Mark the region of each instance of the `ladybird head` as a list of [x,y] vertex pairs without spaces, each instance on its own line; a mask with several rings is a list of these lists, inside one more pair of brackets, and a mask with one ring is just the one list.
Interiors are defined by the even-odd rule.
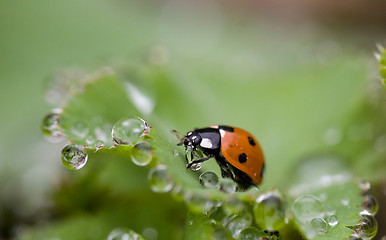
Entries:
[[189,131],[181,140],[181,142],[177,145],[183,145],[187,148],[192,148],[190,149],[196,150],[197,146],[199,146],[201,142],[202,139],[200,135],[194,131]]

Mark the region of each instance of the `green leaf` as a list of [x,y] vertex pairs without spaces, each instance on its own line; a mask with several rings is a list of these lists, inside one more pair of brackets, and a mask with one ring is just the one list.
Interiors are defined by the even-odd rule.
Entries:
[[[282,193],[288,197],[288,206],[286,210],[289,224],[279,229],[283,239],[291,239],[295,236],[315,237],[317,239],[325,237],[332,237],[336,239],[346,239],[353,231],[346,226],[355,226],[360,220],[361,191],[358,185],[353,179],[340,159],[316,157],[311,159],[311,163],[303,162],[299,165],[294,165],[291,181],[286,183],[288,191]],[[174,199],[185,202],[190,210],[188,217],[185,235],[186,239],[196,239],[197,236],[216,239],[216,235],[231,237],[226,220],[216,219],[213,212],[219,204],[226,213],[225,219],[241,216],[253,215],[252,209],[259,195],[264,194],[251,191],[242,193],[230,194],[223,193],[216,189],[203,189],[198,180],[198,174],[208,170],[215,172],[220,176],[218,166],[214,163],[209,163],[196,173],[185,169],[184,148],[176,146],[177,141],[169,129],[158,130],[165,124],[153,114],[146,117],[150,126],[156,126],[146,135],[141,138],[150,143],[154,157],[152,163],[147,167],[154,167],[160,164],[164,165],[172,179],[175,186],[173,191]],[[85,85],[84,91],[77,94],[66,104],[60,117],[61,128],[64,134],[76,143],[86,144],[86,140],[79,137],[73,127],[77,122],[85,121],[88,126],[88,135],[98,132],[101,126],[107,126],[104,134],[108,136],[108,128],[124,116],[134,116],[139,114],[124,87],[125,82],[118,76],[113,74],[102,75]],[[306,224],[294,214],[295,199],[305,194],[319,198],[323,198],[320,216],[326,223],[326,231],[322,233],[310,233],[310,228],[305,227],[313,219],[308,219]],[[105,147],[90,156],[89,162],[93,162],[95,166],[101,165],[99,155],[107,159],[113,156],[129,161],[132,157],[133,145],[116,145],[109,148]],[[336,216],[339,222],[335,227],[328,226],[328,220],[332,214]],[[249,223],[252,228],[259,229],[255,219]],[[91,145],[89,149],[90,154],[98,149]],[[332,181],[327,185],[323,185],[323,179]],[[240,204],[244,206],[241,212],[236,207]],[[343,182],[333,180],[343,176]],[[155,75],[165,80],[165,76],[161,74]],[[104,169],[99,169],[98,174],[103,175]],[[317,175],[313,173],[313,169],[318,169]],[[147,187],[143,185],[135,191]],[[99,137],[91,136],[91,140]],[[210,215],[202,215],[203,212]],[[283,189],[284,185],[278,188]],[[119,188],[113,186],[112,189]]]

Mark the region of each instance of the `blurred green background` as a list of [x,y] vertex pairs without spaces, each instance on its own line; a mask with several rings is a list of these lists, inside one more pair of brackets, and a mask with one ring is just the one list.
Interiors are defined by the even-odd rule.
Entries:
[[[163,67],[172,80],[162,88],[155,90],[157,115],[167,126],[184,132],[192,128],[221,123],[240,126],[254,133],[263,145],[268,162],[273,159],[267,173],[266,183],[270,188],[284,181],[276,176],[285,173],[291,165],[283,159],[283,154],[289,159],[299,158],[331,144],[331,129],[339,134],[350,119],[364,118],[364,122],[378,117],[380,84],[377,80],[377,63],[373,56],[376,42],[384,43],[386,38],[386,4],[382,1],[345,1],[338,3],[331,1],[290,1],[286,4],[269,1],[111,1],[3,1],[0,5],[0,100],[2,104],[0,115],[0,239],[6,239],[20,235],[27,225],[38,226],[51,219],[50,207],[55,204],[51,194],[60,186],[65,169],[59,159],[59,153],[65,143],[49,143],[43,139],[40,129],[42,117],[58,103],[47,97],[47,88],[55,71],[65,68],[94,69],[117,62],[127,61],[152,63]],[[356,175],[373,180],[380,186],[386,165],[378,158],[368,164],[374,165],[367,170],[360,164],[353,164],[352,170]],[[378,136],[385,135],[383,122],[374,121],[384,132],[374,132]],[[193,105],[185,105],[185,99],[195,100]],[[381,206],[379,215],[384,216],[385,208]],[[343,154],[353,150],[342,147]],[[380,164],[379,172],[371,173]],[[369,110],[366,103],[375,108]],[[381,199],[385,194],[377,194]]]

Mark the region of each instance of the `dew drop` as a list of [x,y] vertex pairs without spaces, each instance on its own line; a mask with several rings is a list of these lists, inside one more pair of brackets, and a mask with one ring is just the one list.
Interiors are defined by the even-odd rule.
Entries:
[[116,122],[114,126],[113,127],[111,134],[115,145],[129,145],[138,140],[149,132],[150,128],[145,120],[142,119],[138,117],[134,117],[136,118],[124,118]]
[[322,218],[316,218],[311,221],[311,226],[313,231],[318,234],[322,234],[326,232],[328,227],[328,225],[326,221]]
[[259,238],[265,236],[264,232],[254,227],[249,227],[242,230],[239,235],[239,239],[248,240],[254,240],[261,239]]
[[329,216],[328,220],[328,224],[332,227],[335,227],[339,222],[339,220],[337,216],[336,215],[333,215]]
[[202,162],[198,163],[196,163],[191,165],[189,169],[193,171],[199,171],[202,167]]
[[99,150],[103,148],[104,146],[104,142],[101,140],[97,140],[96,142],[95,140],[94,146],[96,150]]
[[271,231],[279,229],[285,225],[285,215],[286,205],[283,200],[283,198],[280,193],[276,192],[269,192],[261,195],[256,201],[254,208],[254,212],[255,220],[257,224],[261,229],[265,229]]
[[206,188],[217,188],[219,185],[219,179],[217,175],[213,172],[208,171],[203,173],[199,176],[199,179],[202,186],[204,186]]
[[110,232],[107,238],[107,240],[145,240],[142,236],[133,231],[129,229],[125,229],[117,228]]
[[153,155],[152,148],[150,143],[145,141],[139,141],[133,146],[131,158],[134,164],[138,165],[139,166],[145,166],[151,162]]
[[232,193],[236,192],[236,186],[233,180],[231,179],[226,178],[224,179],[220,182],[220,190],[225,193],[234,194]]
[[53,142],[58,142],[62,140],[63,138],[63,133],[59,126],[60,124],[60,115],[62,111],[61,109],[53,109],[50,113],[45,116],[42,122],[41,129],[44,135],[48,141]]
[[372,239],[377,233],[378,229],[378,225],[376,219],[371,215],[362,215],[362,217],[358,225],[353,228],[356,233],[359,237],[364,238]]
[[71,144],[64,147],[61,153],[61,158],[64,165],[68,168],[72,170],[78,170],[85,166],[87,162],[88,156],[87,152],[83,146],[78,145],[74,144]]
[[371,215],[375,215],[378,211],[379,206],[378,202],[375,197],[374,197],[370,195],[365,195],[363,198],[363,202],[361,206],[363,211]]
[[71,127],[71,133],[75,135],[77,137],[83,139],[86,137],[89,131],[88,127],[86,123],[82,121],[81,121],[74,123]]
[[251,226],[252,222],[252,215],[248,213],[246,213],[244,214],[239,216],[235,215],[231,217],[231,218],[226,225],[226,226],[230,231],[232,234],[233,238],[239,238],[239,236],[242,230],[246,228]]
[[324,210],[322,204],[319,199],[312,195],[302,195],[296,199],[292,206],[292,211],[297,220],[303,223],[308,222],[315,218],[322,217],[323,217],[324,213]]
[[151,187],[152,191],[157,192],[166,193],[164,192],[169,192],[172,188],[174,183],[173,182],[167,171],[167,170],[166,166],[162,165],[152,168],[149,172],[148,178],[150,187]]

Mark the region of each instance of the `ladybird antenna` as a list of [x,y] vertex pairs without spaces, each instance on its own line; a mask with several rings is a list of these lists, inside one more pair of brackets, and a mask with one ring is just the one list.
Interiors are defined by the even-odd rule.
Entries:
[[182,145],[182,141],[185,137],[185,135],[180,133],[181,132],[176,131],[178,130],[173,129],[171,132],[174,134],[178,141],[179,139],[180,143],[179,145]]

